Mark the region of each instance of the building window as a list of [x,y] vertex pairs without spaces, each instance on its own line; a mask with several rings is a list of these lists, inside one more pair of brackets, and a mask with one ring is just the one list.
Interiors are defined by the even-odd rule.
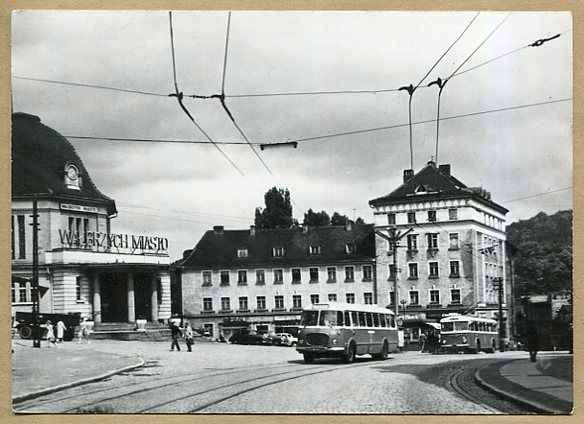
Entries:
[[438,233],[431,233],[427,234],[427,239],[428,249],[438,249]]
[[335,293],[332,293],[328,294],[328,301],[331,302],[336,302],[337,300],[337,294]]
[[275,269],[273,270],[274,280],[274,284],[283,284],[283,270],[281,269]]
[[221,310],[224,311],[229,311],[230,309],[230,298],[228,297],[221,297]]
[[430,303],[433,304],[439,304],[440,302],[440,297],[439,290],[430,290]]
[[364,304],[373,304],[373,297],[372,293],[368,292],[367,292],[365,293],[364,294]]
[[247,258],[248,256],[248,249],[238,249],[237,252],[237,257],[240,258]]
[[409,273],[408,278],[413,279],[417,279],[418,277],[418,264],[416,263],[409,263],[408,266]]
[[390,306],[395,306],[395,292],[391,291],[390,293],[389,291],[389,298]]
[[345,269],[345,282],[354,282],[354,267],[352,266],[346,266]]
[[27,281],[27,282],[21,280],[20,282],[12,282],[12,302],[17,303],[32,303],[31,283]]
[[460,289],[451,289],[451,303],[454,304],[460,304],[461,302],[461,294]]
[[212,284],[212,272],[210,271],[203,271],[202,275],[203,277],[203,286],[211,286]]
[[77,276],[76,279],[76,300],[79,301],[83,301],[82,294],[82,278],[81,276]]
[[291,271],[292,277],[292,283],[293,283],[297,284],[301,282],[301,269],[297,268],[293,268]]
[[294,295],[292,296],[292,300],[293,308],[296,309],[300,309],[302,308],[302,304],[301,295]]
[[439,267],[438,262],[429,262],[429,278],[438,278],[439,276]]
[[450,233],[449,236],[449,249],[450,249],[454,250],[459,249],[459,237],[458,233]]
[[283,257],[284,255],[284,248],[282,247],[274,247],[273,250],[273,257]]
[[411,290],[409,293],[409,303],[412,305],[419,305],[419,292],[416,290]]
[[407,238],[407,249],[410,250],[417,250],[418,246],[417,245],[417,235],[415,234],[411,235],[408,235]]
[[80,181],[79,172],[76,166],[72,165],[73,164],[68,164],[65,169],[65,183],[67,188],[79,190],[80,188]]
[[319,303],[319,294],[311,294],[310,296],[310,300],[311,304]]
[[363,277],[363,281],[372,281],[372,266],[370,265],[363,265],[362,270]]
[[388,213],[387,217],[387,221],[388,225],[396,225],[396,214],[394,213]]
[[319,269],[317,268],[310,268],[309,271],[310,282],[313,283],[317,283],[319,279]]
[[26,259],[26,247],[25,232],[26,234],[25,227],[25,215],[18,215],[17,219],[18,225],[18,240],[19,248],[18,259]]
[[388,272],[389,276],[388,278],[389,280],[393,280],[394,279],[396,275],[395,274],[395,266],[393,264],[389,264],[388,267]]
[[284,296],[282,295],[276,295],[275,297],[274,295],[275,308],[278,309],[284,309]]
[[449,209],[449,220],[452,221],[457,220],[458,218],[457,209]]
[[346,302],[349,303],[354,304],[355,302],[355,294],[353,293],[347,293],[346,296]]
[[428,213],[428,221],[431,222],[435,222],[436,220],[436,210],[429,210]]
[[407,215],[407,219],[408,223],[416,223],[416,213],[414,212],[408,212]]
[[225,270],[221,271],[220,272],[220,277],[221,283],[219,283],[223,286],[227,286],[230,284],[229,277],[229,271]]
[[207,298],[203,298],[203,312],[209,312],[213,311],[213,299],[209,297]]
[[248,311],[248,298],[246,297],[239,297],[239,311],[241,312]]
[[320,255],[321,253],[321,246],[317,245],[311,245],[313,246],[309,246],[309,254],[312,255]]
[[265,271],[263,270],[256,270],[256,285],[264,285],[265,283]]
[[345,245],[345,249],[347,254],[354,254],[356,251],[356,244],[352,243],[349,243]]
[[247,271],[245,270],[238,270],[238,285],[247,285]]
[[453,260],[455,261],[450,261],[450,277],[458,277],[460,276],[459,261],[457,260]]
[[265,310],[266,308],[266,300],[265,296],[258,296],[256,297],[256,301],[257,309],[260,310]]
[[327,268],[328,282],[334,283],[335,281],[336,283],[336,267],[329,267]]

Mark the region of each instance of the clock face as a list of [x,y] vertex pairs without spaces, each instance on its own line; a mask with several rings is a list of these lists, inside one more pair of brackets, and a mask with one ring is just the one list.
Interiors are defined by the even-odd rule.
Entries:
[[67,170],[67,175],[70,180],[74,180],[77,179],[78,175],[78,171],[77,170],[74,166],[70,166]]

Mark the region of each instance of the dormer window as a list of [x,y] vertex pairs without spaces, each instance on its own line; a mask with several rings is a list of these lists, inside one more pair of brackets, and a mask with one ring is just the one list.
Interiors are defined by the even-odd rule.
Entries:
[[237,257],[240,258],[247,258],[248,256],[248,249],[242,248],[237,250]]
[[416,187],[415,192],[416,194],[420,194],[430,192],[429,187],[424,184],[421,184]]
[[78,169],[75,165],[71,164],[67,164],[65,168],[65,174],[64,181],[67,188],[79,190],[81,187],[81,181]]
[[347,254],[354,254],[356,251],[356,245],[353,243],[349,243],[345,245],[345,249]]
[[283,257],[284,255],[284,248],[282,247],[274,247],[273,250],[273,257]]
[[321,246],[317,245],[313,245],[315,246],[309,246],[309,254],[312,255],[320,255],[321,253]]

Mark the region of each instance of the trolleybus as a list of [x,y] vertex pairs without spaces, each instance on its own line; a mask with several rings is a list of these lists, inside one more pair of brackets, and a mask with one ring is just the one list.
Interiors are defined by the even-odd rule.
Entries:
[[305,363],[310,363],[321,357],[341,357],[345,363],[352,363],[356,355],[370,354],[373,358],[383,360],[387,358],[389,352],[398,352],[398,331],[392,311],[378,306],[353,304],[338,302],[329,302],[327,303],[316,303],[303,310],[300,323],[298,338],[297,351],[303,355]]
[[450,352],[478,353],[481,351],[485,351],[489,353],[495,353],[497,349],[498,332],[497,329],[497,321],[492,319],[470,316],[458,315],[443,318],[440,322],[441,326],[441,335],[440,350]]

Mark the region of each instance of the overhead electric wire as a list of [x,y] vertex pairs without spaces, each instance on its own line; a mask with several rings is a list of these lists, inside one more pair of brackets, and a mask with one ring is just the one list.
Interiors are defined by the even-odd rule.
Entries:
[[564,188],[548,191],[537,194],[532,195],[514,199],[501,202],[499,203],[505,204],[527,199],[531,198],[538,197],[554,193],[573,189],[573,186],[569,186]]
[[[68,135],[64,135],[64,137],[69,139],[90,140],[124,141],[139,142],[162,143],[191,144],[205,144],[210,145],[214,144],[247,146],[249,144],[245,142],[231,141],[205,141],[197,140],[167,139],[157,139],[135,138],[108,137],[94,136],[84,136]],[[261,143],[251,143],[259,146]]]

